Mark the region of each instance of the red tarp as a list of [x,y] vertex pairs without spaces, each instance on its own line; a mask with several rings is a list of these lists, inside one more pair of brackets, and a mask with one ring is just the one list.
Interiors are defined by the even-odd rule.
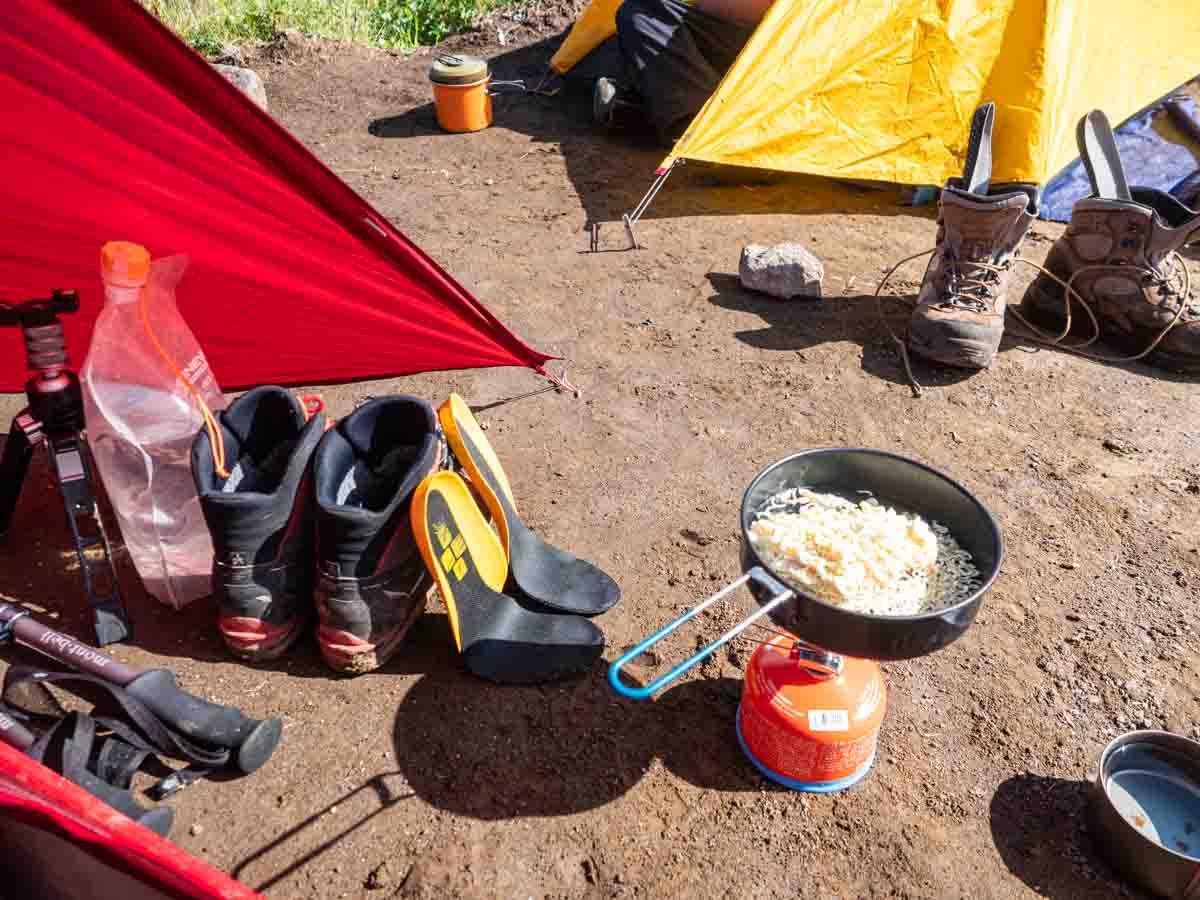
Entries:
[[[14,302],[48,295],[52,288],[79,288],[82,312],[63,317],[74,366],[81,365],[101,299],[99,247],[115,238],[143,243],[155,257],[185,252],[192,261],[178,292],[181,311],[199,338],[221,386],[316,383],[471,367],[522,365],[540,371],[549,357],[529,347],[273,120],[132,0],[0,0],[0,169],[4,184],[0,228],[0,300]],[[19,332],[0,329],[0,391],[20,390],[26,376]]]
[[262,900],[261,896],[105,805],[80,788],[6,744],[0,742],[0,847],[0,875],[3,895],[29,900]]

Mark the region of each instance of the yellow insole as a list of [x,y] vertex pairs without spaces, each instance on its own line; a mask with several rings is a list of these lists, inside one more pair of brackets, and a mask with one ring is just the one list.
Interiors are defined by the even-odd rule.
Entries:
[[498,538],[487,522],[462,478],[454,472],[439,471],[423,480],[414,493],[411,511],[413,531],[419,551],[447,606],[456,645],[461,653],[463,648],[459,613],[455,592],[456,586],[478,581],[495,593],[501,592],[507,579],[508,560]]
[[[458,394],[452,393],[438,410],[439,420],[452,451],[469,475],[473,484],[482,496],[499,528],[502,545],[507,548],[509,544],[508,522],[490,479],[479,469],[481,463],[489,468],[495,483],[503,492],[510,509],[515,513],[516,509],[512,490],[503,467],[486,437],[465,401]],[[471,448],[463,438],[464,434],[469,440]],[[475,452],[482,458],[477,461]]]

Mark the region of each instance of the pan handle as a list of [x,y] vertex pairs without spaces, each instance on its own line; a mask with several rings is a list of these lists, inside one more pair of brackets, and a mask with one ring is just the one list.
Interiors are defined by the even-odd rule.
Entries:
[[[610,666],[608,678],[610,685],[617,693],[632,699],[646,699],[710,656],[718,649],[740,634],[758,619],[795,596],[795,592],[786,587],[763,568],[755,566],[737,579],[649,637],[628,651]],[[752,580],[773,593],[771,600],[706,647],[644,687],[631,687],[622,682],[620,675],[622,669],[638,656],[699,614]]]

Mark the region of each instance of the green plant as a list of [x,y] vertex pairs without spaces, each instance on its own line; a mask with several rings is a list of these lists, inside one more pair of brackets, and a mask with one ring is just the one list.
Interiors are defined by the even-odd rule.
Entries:
[[228,45],[273,40],[282,29],[294,28],[310,34],[389,47],[411,48],[436,44],[452,33],[469,28],[479,14],[511,0],[141,0],[148,8],[200,52],[210,56],[219,55]]
[[469,27],[481,10],[474,0],[375,0],[368,16],[368,27],[372,42],[382,46],[406,48],[435,45],[449,35]]

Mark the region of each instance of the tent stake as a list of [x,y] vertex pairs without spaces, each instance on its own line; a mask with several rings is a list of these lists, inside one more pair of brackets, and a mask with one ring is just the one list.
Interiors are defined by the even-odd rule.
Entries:
[[632,213],[625,214],[622,218],[629,243],[628,249],[640,249],[634,233],[634,226],[640,219],[664,184],[671,171],[681,161],[675,160],[668,166],[659,170],[656,174],[656,178],[640,202]]
[[[578,400],[581,396],[581,390],[576,386],[567,380],[567,369],[570,361],[563,360],[563,368],[561,376],[556,375],[552,372],[544,365],[535,371],[551,382],[555,386],[551,388],[560,392],[569,392]],[[541,393],[544,391],[536,391],[535,393]]]

